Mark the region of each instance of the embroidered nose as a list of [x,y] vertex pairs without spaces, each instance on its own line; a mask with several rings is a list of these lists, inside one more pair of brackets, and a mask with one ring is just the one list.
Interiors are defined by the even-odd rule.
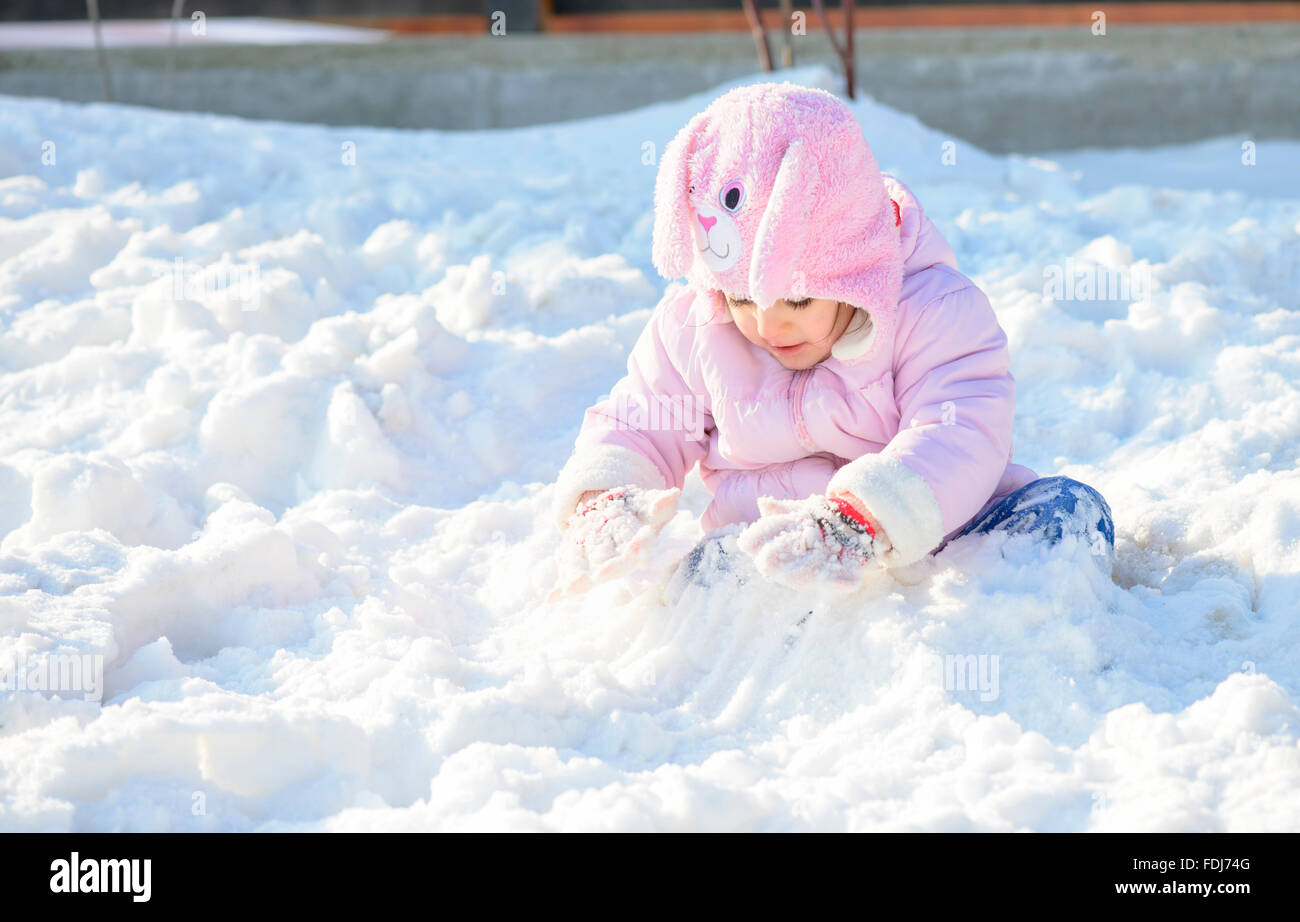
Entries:
[[707,233],[715,223],[716,225],[717,217],[709,217],[699,216],[699,220]]

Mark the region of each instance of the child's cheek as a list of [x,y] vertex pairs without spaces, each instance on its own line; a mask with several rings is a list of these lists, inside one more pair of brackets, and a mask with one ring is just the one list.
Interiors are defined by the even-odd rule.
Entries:
[[818,341],[827,339],[834,333],[838,317],[836,309],[827,310],[821,309],[815,323],[810,325],[808,339]]

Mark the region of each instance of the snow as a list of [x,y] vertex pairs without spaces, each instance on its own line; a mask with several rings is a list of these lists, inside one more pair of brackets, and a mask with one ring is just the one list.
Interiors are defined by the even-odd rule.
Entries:
[[[328,23],[258,17],[207,17],[196,11],[179,16],[174,27],[171,19],[106,19],[99,24],[104,48],[165,46],[174,41],[178,45],[219,44],[254,44],[277,45],[308,43],[368,43],[386,40],[392,35],[388,31]],[[94,48],[94,25],[86,19],[74,21],[45,21],[0,23],[0,49],[75,48]]]
[[[453,133],[324,127],[0,96],[0,667],[47,655],[103,656],[102,701],[73,691],[0,690],[0,829],[15,830],[563,829],[568,830],[1296,830],[1300,825],[1300,304],[1300,142],[1258,140],[1255,166],[1242,165],[1240,137],[1156,150],[994,157],[866,98],[853,104],[883,168],[909,183],[995,306],[1010,339],[1018,391],[1016,461],[1093,484],[1110,500],[1118,533],[1114,583],[1103,581],[1069,540],[1053,553],[997,536],[976,537],[849,598],[831,589],[694,587],[666,606],[656,585],[694,542],[708,493],[693,474],[645,572],[551,604],[560,544],[548,503],[586,407],[612,386],[666,285],[649,264],[654,152],[731,82],[701,95],[616,115],[505,131]],[[1152,287],[1134,299],[1046,295],[1044,270],[1070,261],[1095,273],[1148,271]],[[783,76],[833,89],[831,74],[808,67]]]

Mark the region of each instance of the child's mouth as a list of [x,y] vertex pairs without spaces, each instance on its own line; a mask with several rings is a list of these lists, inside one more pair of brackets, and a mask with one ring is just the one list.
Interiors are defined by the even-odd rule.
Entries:
[[791,346],[768,346],[776,355],[793,355],[802,349],[807,344],[803,343],[799,343]]

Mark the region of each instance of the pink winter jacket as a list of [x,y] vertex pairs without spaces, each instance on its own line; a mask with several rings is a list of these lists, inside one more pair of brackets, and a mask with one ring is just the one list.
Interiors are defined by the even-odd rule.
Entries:
[[873,324],[858,315],[824,361],[806,370],[787,370],[771,355],[749,342],[733,324],[720,293],[671,284],[630,354],[627,373],[599,403],[587,409],[573,454],[557,479],[554,513],[562,529],[582,492],[628,484],[657,488],[680,487],[695,464],[713,499],[700,523],[706,531],[758,518],[757,497],[801,498],[835,489],[853,493],[881,524],[892,547],[882,556],[885,566],[902,566],[926,556],[1001,497],[1037,478],[1033,471],[1011,462],[1015,391],[1005,336],[983,291],[957,269],[953,252],[906,185],[884,174],[891,197],[900,205],[904,267],[901,294],[893,325]]

